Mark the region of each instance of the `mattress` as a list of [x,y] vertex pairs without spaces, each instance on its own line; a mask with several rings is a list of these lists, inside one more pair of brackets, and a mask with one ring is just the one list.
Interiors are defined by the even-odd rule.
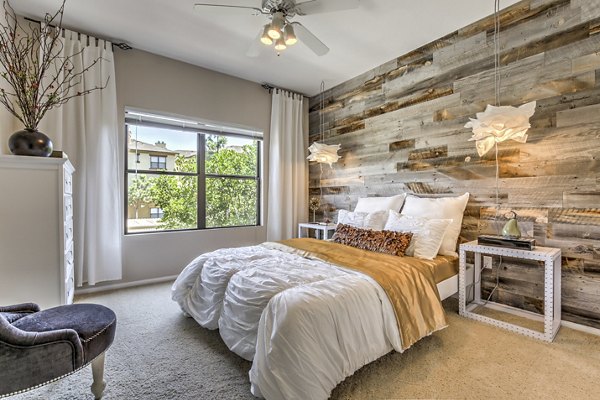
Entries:
[[436,283],[439,283],[449,278],[458,274],[458,258],[454,256],[438,256],[432,260],[419,260],[427,263],[430,267],[433,273],[434,277]]

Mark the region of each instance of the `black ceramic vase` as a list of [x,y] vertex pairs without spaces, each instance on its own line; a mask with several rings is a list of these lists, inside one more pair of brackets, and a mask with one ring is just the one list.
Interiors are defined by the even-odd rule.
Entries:
[[26,129],[13,133],[9,139],[9,148],[12,154],[17,155],[31,156],[46,157],[50,156],[53,150],[53,144],[49,137],[39,131],[26,128]]

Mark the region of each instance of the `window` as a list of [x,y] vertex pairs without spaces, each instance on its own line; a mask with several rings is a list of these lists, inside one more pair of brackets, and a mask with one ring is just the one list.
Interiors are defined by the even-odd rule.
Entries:
[[257,211],[259,185],[257,185],[256,177],[258,176],[258,154],[256,142],[251,139],[237,139],[233,141],[224,136],[216,135],[205,135],[205,142],[206,227],[240,226],[255,224]]
[[167,167],[167,157],[165,156],[150,156],[150,169],[166,169]]
[[220,228],[225,227],[254,226],[260,224],[260,197],[261,183],[260,170],[262,139],[254,132],[238,132],[234,129],[215,132],[207,130],[177,127],[163,122],[134,120],[126,117],[127,148],[128,153],[126,171],[126,233]]
[[157,207],[151,207],[150,212],[150,218],[154,219],[158,219],[163,218],[164,213],[162,209]]

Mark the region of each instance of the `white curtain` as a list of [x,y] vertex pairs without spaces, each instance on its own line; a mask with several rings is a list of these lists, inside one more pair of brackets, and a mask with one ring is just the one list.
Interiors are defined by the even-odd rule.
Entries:
[[288,239],[294,237],[297,232],[298,223],[308,221],[308,163],[306,159],[308,143],[308,136],[305,124],[305,114],[303,102],[303,96],[282,90],[273,89],[270,133],[269,162],[268,218],[267,227],[267,241]]
[[105,89],[95,91],[87,95],[73,98],[66,104],[48,114],[39,126],[39,130],[47,134],[54,141],[54,150],[62,150],[68,155],[76,170],[74,177],[74,232],[76,285],[80,286],[85,283],[92,285],[102,281],[122,279],[122,247],[121,243],[123,222],[122,177],[119,171],[119,125],[117,121],[117,106],[114,61],[111,42],[65,30],[63,55],[74,55],[80,52],[74,60],[76,70],[89,65],[100,56],[103,60],[85,74],[76,91],[107,85]]

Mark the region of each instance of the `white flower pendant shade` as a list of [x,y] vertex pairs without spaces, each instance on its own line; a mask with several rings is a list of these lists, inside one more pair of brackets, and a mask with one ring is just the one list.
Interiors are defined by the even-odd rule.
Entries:
[[530,126],[529,118],[535,113],[536,102],[534,101],[522,105],[518,107],[508,106],[498,106],[487,105],[485,111],[476,114],[476,119],[471,118],[469,122],[464,126],[467,128],[472,128],[473,136],[468,140],[476,141],[476,148],[480,157],[486,154],[496,143],[505,141],[510,139],[521,143],[525,143],[528,137],[527,132]]
[[319,163],[327,163],[331,167],[333,163],[337,162],[341,157],[337,153],[341,146],[340,144],[336,145],[328,145],[315,142],[307,149],[310,151],[310,155],[306,158],[310,161],[315,161]]

